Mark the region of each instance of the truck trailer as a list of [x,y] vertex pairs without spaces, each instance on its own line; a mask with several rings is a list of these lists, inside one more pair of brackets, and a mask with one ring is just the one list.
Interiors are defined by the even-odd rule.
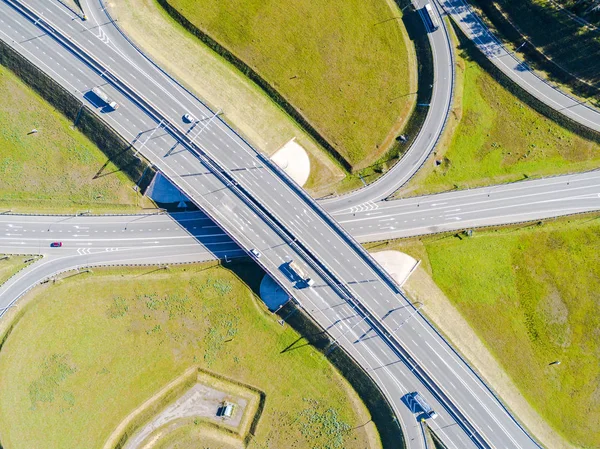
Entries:
[[421,409],[429,418],[433,419],[437,418],[437,414],[432,408],[421,394],[415,391],[412,395],[413,400],[418,404]]
[[294,274],[298,277],[300,281],[304,282],[306,286],[311,287],[314,285],[314,280],[308,276],[304,270],[294,261],[291,261],[288,265],[289,269],[294,272]]
[[92,92],[107,105],[114,110],[118,109],[119,108],[119,104],[117,103],[110,97],[101,89],[98,87],[94,87],[93,89],[92,87]]

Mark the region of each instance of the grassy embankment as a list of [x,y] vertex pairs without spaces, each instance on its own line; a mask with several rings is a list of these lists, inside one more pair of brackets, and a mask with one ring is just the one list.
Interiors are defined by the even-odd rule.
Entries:
[[[564,219],[539,225],[514,227],[505,229],[475,231],[473,237],[435,236],[399,241],[385,248],[397,248],[421,259],[436,283],[483,341],[527,400],[549,424],[574,445],[591,448],[600,446],[600,387],[600,256],[600,216]],[[561,365],[548,365],[557,360],[561,361]]]
[[[568,130],[537,112],[506,89],[472,59],[475,51],[471,46],[456,49],[457,75],[455,106],[441,144],[434,156],[398,195],[416,195],[509,182],[548,175],[584,171],[597,168],[600,163],[600,144],[585,139]],[[436,165],[436,161],[441,161],[441,165]]]
[[[300,336],[288,327],[281,327],[247,286],[232,272],[210,263],[165,271],[151,268],[124,270],[97,270],[92,274],[79,275],[35,290],[22,310],[13,312],[18,318],[0,353],[0,432],[5,449],[32,448],[100,447],[124,417],[169,382],[191,366],[198,365],[266,392],[265,408],[249,448],[281,447],[311,448],[315,447],[362,448],[370,445],[376,433],[367,411],[349,385],[310,344],[288,350]],[[245,279],[259,278],[255,265],[240,265],[236,271]]]
[[397,7],[391,2],[355,0],[322,2],[318,5],[309,1],[276,1],[246,0],[242,2],[206,0],[169,0],[170,4],[197,27],[205,32],[251,67],[292,104],[331,144],[352,169],[359,169],[369,165],[385,153],[404,124],[414,103],[415,78],[412,65],[412,57]]
[[37,256],[6,255],[0,253],[0,286],[16,273],[32,262],[38,258]]
[[[23,84],[12,72],[0,65],[0,95],[3,100],[0,105],[0,208],[19,212],[46,211],[57,213],[80,212],[87,209],[93,212],[118,211],[136,211],[145,206],[152,207],[151,203],[133,190],[134,183],[111,163],[106,164],[107,160],[101,151],[79,132],[71,128],[71,123],[31,89]],[[27,134],[35,128],[39,132],[32,134]],[[95,177],[104,165],[101,176]]]

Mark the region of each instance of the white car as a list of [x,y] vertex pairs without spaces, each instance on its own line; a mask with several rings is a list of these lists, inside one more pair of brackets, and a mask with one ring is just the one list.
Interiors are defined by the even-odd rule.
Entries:
[[257,259],[261,257],[261,254],[257,249],[253,248],[250,251],[251,255],[255,257]]
[[195,121],[195,117],[192,115],[188,113],[187,113],[183,115],[183,120],[188,123],[191,123]]

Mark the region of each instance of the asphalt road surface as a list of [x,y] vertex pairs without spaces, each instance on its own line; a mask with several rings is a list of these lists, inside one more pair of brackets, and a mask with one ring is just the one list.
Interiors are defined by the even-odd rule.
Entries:
[[[220,224],[244,249],[257,248],[263,255],[259,262],[335,339],[367,369],[388,397],[401,421],[407,440],[422,446],[421,433],[414,414],[399,399],[410,391],[420,390],[441,414],[434,425],[449,447],[476,447],[474,440],[495,440],[502,447],[514,440],[521,440],[524,448],[533,443],[480,380],[402,295],[386,280],[385,275],[330,223],[324,215],[283,178],[275,174],[257,154],[218,118],[129,47],[131,54],[126,56],[95,26],[93,36],[86,27],[94,24],[94,12],[88,11],[91,20],[85,24],[75,21],[55,2],[27,2],[44,12],[45,21],[27,20],[4,2],[0,3],[2,34],[11,33],[7,41],[81,98],[94,86],[101,85],[122,105],[118,110],[103,115],[124,137],[135,140],[139,151]],[[123,84],[106,85],[104,79],[115,76],[108,72],[102,78],[90,68],[91,63],[76,49],[80,46],[95,57],[110,61],[112,73],[151,97],[151,102],[158,105],[169,126],[168,134],[161,128],[153,135],[158,120],[133,97],[123,95]],[[216,159],[221,169],[213,170],[210,159],[173,137],[184,126],[176,120],[189,111],[201,121],[192,125],[193,139]],[[315,288],[302,288],[302,284],[288,278],[281,266],[292,260],[300,261],[306,274],[315,280]],[[60,43],[40,30],[39,26],[62,38],[62,28],[71,29],[70,36],[78,44]],[[266,205],[270,216],[285,223],[287,230],[268,220],[259,209]],[[221,178],[224,173],[235,173],[235,182],[228,183]],[[368,299],[369,303],[366,307],[354,298]],[[401,347],[405,334],[411,335]],[[435,366],[451,366],[441,371]],[[51,21],[55,30],[45,27]],[[30,271],[25,270],[15,283]],[[410,318],[411,325],[401,325]],[[413,355],[425,352],[425,357]]]
[[[124,137],[134,140],[137,148],[222,226],[246,250],[256,246],[264,254],[259,263],[279,282],[288,289],[313,317],[373,375],[401,418],[407,439],[422,444],[414,414],[398,399],[409,391],[420,390],[441,414],[432,425],[449,447],[537,447],[470,369],[424,319],[388,281],[377,266],[360,252],[356,245],[286,179],[279,174],[216,116],[135,51],[101,15],[103,11],[92,4],[89,11],[91,21],[83,25],[57,4],[31,0],[28,4],[43,12],[48,22],[55,24],[81,48],[111,69],[104,78],[90,68],[90,63],[45,34],[4,2],[0,4],[0,36],[71,91],[84,98],[91,87],[101,84],[122,105],[119,110],[102,114]],[[304,260],[306,273],[317,281],[315,289],[301,288],[282,274],[281,266],[290,260]],[[157,128],[158,120],[117,84],[104,84],[107,77],[116,77],[141,92],[167,119]],[[185,129],[178,119],[186,112],[192,112],[200,121]],[[79,253],[72,258],[94,259],[110,256]],[[196,143],[182,144],[177,132],[189,133],[186,138]],[[17,284],[34,267],[11,280]],[[366,307],[369,318],[363,320],[361,307]],[[196,145],[209,154],[198,156]],[[225,181],[214,163],[227,174]],[[361,302],[344,301],[346,295]]]
[[[405,184],[421,167],[434,150],[445,126],[452,104],[455,79],[453,50],[449,34],[440,16],[436,4],[432,3],[434,9],[433,13],[438,16],[437,21],[442,25],[434,32],[428,34],[433,60],[434,82],[432,88],[432,97],[428,105],[417,105],[418,108],[427,108],[427,115],[417,137],[402,157],[387,173],[371,184],[344,195],[320,200],[321,205],[330,212],[361,204],[366,204],[383,200],[388,197]],[[419,11],[429,0],[414,0],[413,4]]]
[[463,31],[491,61],[497,67],[514,82],[536,98],[573,121],[593,130],[600,131],[600,111],[590,106],[583,101],[574,98],[542,79],[523,62],[516,57],[513,52],[507,51],[467,3],[463,0],[437,0]]

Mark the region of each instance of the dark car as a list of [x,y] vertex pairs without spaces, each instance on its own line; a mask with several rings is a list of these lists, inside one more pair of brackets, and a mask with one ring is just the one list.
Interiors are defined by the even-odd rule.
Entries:
[[52,247],[62,247],[62,242],[53,242],[49,245]]

